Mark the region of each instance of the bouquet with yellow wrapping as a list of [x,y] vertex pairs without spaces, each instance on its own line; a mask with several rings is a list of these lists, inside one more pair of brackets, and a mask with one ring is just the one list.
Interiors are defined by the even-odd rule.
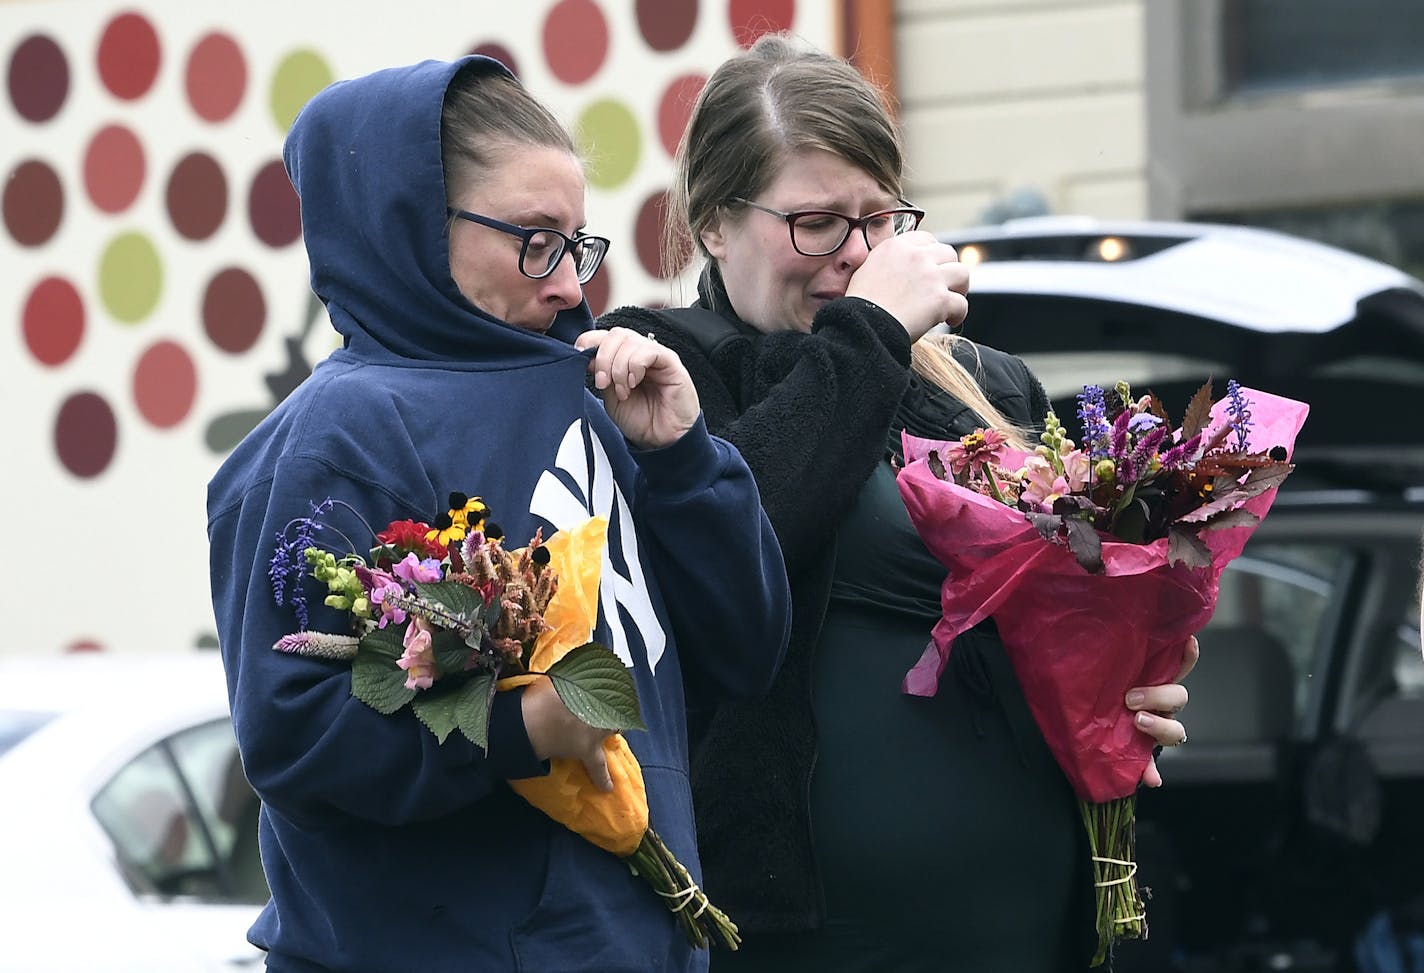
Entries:
[[633,678],[612,651],[590,640],[597,617],[599,584],[607,524],[596,517],[544,540],[538,532],[523,549],[506,550],[482,500],[452,493],[449,510],[430,524],[401,520],[374,534],[379,544],[366,556],[352,553],[341,556],[315,542],[321,515],[339,500],[315,505],[312,517],[295,520],[280,537],[270,571],[278,603],[290,598],[303,625],[307,624],[298,581],[306,572],[327,585],[326,605],[350,611],[355,634],[339,635],[301,631],[277,641],[276,650],[352,661],[352,694],[385,715],[408,706],[441,743],[456,729],[479,747],[486,748],[492,695],[547,677],[571,713],[591,726],[611,731],[603,746],[613,790],[598,789],[579,760],[552,759],[548,775],[508,781],[514,792],[555,821],[620,858],[661,896],[694,946],[705,947],[714,939],[734,950],[740,941],[736,925],[714,906],[650,826],[642,770],[621,731],[643,728]]

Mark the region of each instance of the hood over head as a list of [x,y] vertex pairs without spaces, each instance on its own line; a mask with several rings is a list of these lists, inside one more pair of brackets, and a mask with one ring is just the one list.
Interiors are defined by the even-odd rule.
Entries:
[[[283,162],[300,199],[303,236],[310,260],[312,288],[326,305],[332,322],[348,347],[370,354],[392,353],[403,358],[450,361],[504,368],[548,359],[551,349],[549,337],[508,324],[475,307],[461,293],[450,273],[445,190],[440,141],[442,111],[446,90],[460,69],[510,74],[500,61],[476,55],[449,62],[428,61],[335,83],[316,95],[301,111],[285,142]],[[559,314],[548,335],[567,341],[593,323],[586,303]]]

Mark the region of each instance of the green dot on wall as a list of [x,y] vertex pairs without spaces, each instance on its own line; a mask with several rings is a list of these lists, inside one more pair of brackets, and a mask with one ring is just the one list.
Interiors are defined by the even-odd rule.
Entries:
[[308,100],[334,80],[333,72],[323,57],[310,49],[299,49],[288,54],[280,62],[273,77],[270,92],[270,105],[274,119],[280,131],[285,133]]
[[587,178],[590,185],[602,189],[612,189],[626,181],[634,172],[640,155],[641,137],[636,117],[624,104],[611,98],[594,102],[579,115],[575,127],[579,147],[587,162]]
[[147,236],[137,231],[119,235],[110,242],[101,255],[99,270],[99,291],[102,305],[113,318],[126,323],[136,323],[147,317],[157,305],[162,285],[162,265],[157,251]]

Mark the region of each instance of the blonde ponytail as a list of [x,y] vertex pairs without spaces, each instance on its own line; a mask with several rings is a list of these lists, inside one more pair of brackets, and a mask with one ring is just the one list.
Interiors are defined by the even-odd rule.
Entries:
[[976,413],[984,426],[998,430],[1006,435],[1008,444],[1013,449],[1028,451],[1037,441],[1037,436],[1030,430],[1013,423],[992,405],[979,384],[966,368],[953,356],[953,349],[962,339],[957,335],[934,333],[924,336],[912,346],[912,368],[920,376],[966,405]]

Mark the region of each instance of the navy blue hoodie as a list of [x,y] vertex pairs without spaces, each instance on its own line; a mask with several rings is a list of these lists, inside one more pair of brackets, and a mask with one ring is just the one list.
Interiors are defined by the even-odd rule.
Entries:
[[[783,563],[748,470],[736,450],[697,425],[670,447],[633,451],[584,384],[589,356],[568,343],[591,323],[586,306],[562,313],[547,336],[497,321],[463,299],[449,272],[439,134],[443,92],[465,60],[389,70],[329,87],[304,108],[288,139],[284,159],[299,196],[313,284],[344,344],[235,450],[210,483],[208,501],[212,591],[238,741],[247,775],[264,802],[259,839],[273,898],[249,933],[275,971],[681,971],[705,968],[656,894],[618,859],[553,823],[513,794],[503,781],[547,772],[531,751],[515,691],[496,696],[487,755],[454,732],[441,746],[407,709],[384,717],[351,696],[350,666],[275,652],[272,643],[298,626],[293,611],[275,604],[266,572],[279,530],[326,497],[346,501],[378,529],[394,519],[435,517],[454,489],[484,498],[512,542],[577,524],[592,513],[610,519],[597,636],[632,667],[648,731],[627,735],[645,774],[652,825],[698,877],[688,781],[684,694],[700,703],[766,691],[784,648],[790,613]],[[345,632],[344,614],[325,608],[313,583],[310,630]],[[338,506],[327,519],[360,549],[373,541],[364,526]]]

